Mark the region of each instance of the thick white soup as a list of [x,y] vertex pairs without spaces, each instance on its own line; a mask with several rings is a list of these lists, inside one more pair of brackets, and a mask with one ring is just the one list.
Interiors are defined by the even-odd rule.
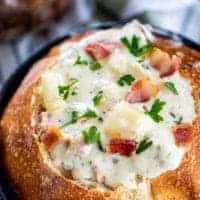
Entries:
[[180,59],[175,55],[171,56],[154,46],[153,42],[154,38],[148,28],[135,21],[119,29],[105,30],[87,36],[78,42],[68,42],[60,48],[60,53],[55,64],[43,73],[38,91],[42,96],[43,105],[46,109],[42,114],[42,125],[48,127],[56,127],[62,137],[49,151],[50,156],[55,166],[62,171],[70,171],[74,179],[87,185],[97,185],[110,188],[114,188],[121,185],[131,189],[138,188],[138,176],[147,179],[155,177],[167,171],[178,167],[187,149],[184,145],[180,145],[173,133],[173,127],[186,123],[191,124],[195,116],[194,100],[191,94],[192,89],[188,80],[181,76],[178,70],[181,64]]

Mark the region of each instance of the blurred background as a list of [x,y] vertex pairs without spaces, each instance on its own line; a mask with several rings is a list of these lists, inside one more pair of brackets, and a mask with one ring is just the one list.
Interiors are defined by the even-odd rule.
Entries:
[[0,0],[0,83],[0,90],[2,85],[23,62],[48,43],[59,37],[63,36],[70,31],[74,31],[78,27],[92,23],[95,23],[109,21],[116,21],[130,17],[134,17],[145,23],[149,23],[160,27],[183,35],[200,44],[200,1],[196,0],[169,0],[165,1],[161,0],[47,0]]

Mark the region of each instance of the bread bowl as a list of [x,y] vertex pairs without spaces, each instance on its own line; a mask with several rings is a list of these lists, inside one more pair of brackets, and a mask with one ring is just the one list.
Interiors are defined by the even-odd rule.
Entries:
[[70,199],[89,199],[93,200],[104,199],[112,200],[135,199],[200,199],[199,166],[199,109],[199,53],[180,44],[161,38],[155,38],[146,27],[135,21],[121,28],[95,32],[88,32],[74,37],[53,48],[47,56],[37,62],[32,68],[6,108],[1,120],[1,140],[3,144],[4,156],[4,167],[13,187],[21,199]]

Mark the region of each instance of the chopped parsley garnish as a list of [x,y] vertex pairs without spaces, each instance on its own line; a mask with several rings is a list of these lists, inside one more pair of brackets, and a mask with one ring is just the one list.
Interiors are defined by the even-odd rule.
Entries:
[[92,126],[90,128],[82,131],[84,142],[87,144],[96,144],[94,143],[99,144],[100,142],[100,133],[98,129],[96,128],[98,127]]
[[60,126],[60,128],[64,128],[64,127],[69,125],[72,124],[76,123],[79,119],[79,115],[78,111],[73,111],[72,110],[71,115],[70,119],[71,118],[68,122],[66,122]]
[[79,118],[79,113],[76,111],[72,111],[71,116],[71,121],[70,119],[69,124],[73,124],[77,122]]
[[154,121],[158,123],[162,121],[163,121],[163,117],[159,114],[160,112],[163,108],[166,103],[166,102],[159,100],[161,99],[156,99],[151,107],[150,111],[148,111],[145,107],[145,114],[148,114]]
[[144,139],[140,142],[138,147],[136,151],[136,154],[139,154],[143,152],[149,148],[153,143],[152,141],[147,138]]
[[80,55],[79,55],[74,63],[74,67],[76,65],[88,65],[89,62],[86,60],[82,59]]
[[102,67],[100,63],[96,61],[92,61],[94,62],[90,62],[89,65],[90,70],[95,71],[101,68]]
[[58,86],[58,90],[59,94],[60,97],[64,99],[63,100],[67,99],[67,98],[69,94],[69,87],[67,86]]
[[179,124],[181,124],[183,119],[183,117],[181,115],[178,119],[174,113],[170,112],[170,114],[174,119],[174,123]]
[[134,35],[133,36],[131,41],[129,41],[127,37],[125,37],[121,38],[121,41],[126,48],[128,49],[131,54],[137,57],[141,57],[145,55],[150,52],[153,48],[152,44],[147,44],[142,47],[140,47],[140,38],[138,36]]
[[96,96],[94,96],[92,100],[93,100],[93,104],[96,106],[100,105],[101,101],[103,97],[103,91],[99,91]]
[[125,74],[127,75],[123,75],[122,78],[121,76],[117,82],[120,86],[128,85],[132,85],[130,84],[136,79],[130,74]]
[[99,62],[95,60],[93,61],[89,61],[81,58],[80,54],[75,61],[74,64],[74,66],[78,65],[82,65],[89,66],[90,70],[95,71],[101,68],[102,67],[100,63]]
[[92,110],[88,108],[87,109],[80,117],[81,118],[96,118],[97,117],[97,113],[96,115],[95,111]]
[[165,87],[166,87],[173,93],[177,95],[178,95],[178,92],[176,88],[174,83],[172,82],[166,82],[164,83]]
[[58,86],[58,92],[60,97],[64,100],[66,100],[70,94],[73,95],[75,95],[76,94],[74,86],[78,81],[78,80],[73,78],[71,79],[70,80],[68,85],[66,85]]
[[85,112],[82,114],[81,114],[77,111],[72,111],[71,113],[70,120],[61,125],[60,128],[62,128],[71,124],[73,124],[77,122],[79,120],[83,118],[89,119],[92,118],[96,118],[100,121],[104,120],[103,119],[97,115],[95,111],[94,111],[89,108],[87,108]]

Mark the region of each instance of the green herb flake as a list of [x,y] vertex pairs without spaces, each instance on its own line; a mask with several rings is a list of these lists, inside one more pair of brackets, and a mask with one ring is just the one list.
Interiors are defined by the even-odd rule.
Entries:
[[79,117],[79,113],[76,111],[72,111],[71,115],[71,119],[69,123],[72,124],[76,123],[78,121]]
[[136,151],[136,154],[139,154],[147,150],[153,143],[152,141],[147,138],[144,138],[139,144],[139,145]]
[[72,110],[71,115],[70,119],[71,118],[68,122],[66,122],[59,127],[62,128],[63,128],[71,124],[72,124],[76,123],[79,119],[80,118],[79,115],[78,111],[73,111]]
[[69,94],[69,86],[65,86],[67,85],[63,86],[58,86],[58,91],[59,95],[63,100],[67,99],[67,98]]
[[73,78],[69,80],[69,84],[68,85],[58,86],[58,93],[60,97],[64,100],[66,100],[70,94],[73,95],[75,95],[76,94],[74,86],[78,81],[78,80]]
[[161,99],[156,99],[153,104],[149,112],[146,108],[145,110],[145,114],[148,114],[154,121],[158,123],[162,121],[163,121],[163,117],[159,115],[160,112],[163,108],[166,103],[166,102],[159,100]]
[[147,138],[144,139],[140,142],[138,147],[136,151],[136,154],[139,154],[145,151],[151,146],[152,146],[153,142]]
[[138,36],[134,35],[133,36],[131,41],[129,41],[127,37],[125,37],[121,38],[121,41],[124,46],[128,49],[131,54],[137,57],[142,57],[149,53],[153,48],[152,44],[147,44],[142,47],[140,47],[140,38]]
[[143,57],[144,56],[150,52],[151,52],[151,51],[153,48],[152,44],[148,44],[144,45],[141,49],[140,47],[139,53],[138,51],[139,56]]
[[90,70],[95,71],[100,69],[101,68],[102,68],[101,64],[99,62],[95,61],[94,62],[90,62],[89,65]]
[[75,61],[73,65],[75,66],[76,65],[88,65],[88,61],[81,58],[80,54]]
[[83,65],[88,66],[90,70],[95,71],[100,69],[101,67],[102,69],[102,66],[99,62],[95,60],[91,61],[86,60],[81,58],[80,54],[76,59],[73,65],[75,66],[78,65]]
[[136,79],[130,74],[125,74],[127,75],[123,75],[122,78],[121,76],[117,82],[120,86],[128,85],[132,85],[130,84]]
[[78,111],[72,111],[71,113],[70,120],[61,125],[60,128],[63,128],[67,126],[75,123],[79,120],[83,118],[88,119],[93,118],[97,118],[98,121],[103,121],[102,117],[98,116],[95,111],[94,111],[89,108],[87,108],[85,112],[81,115]]
[[165,87],[166,87],[173,93],[177,95],[178,95],[178,92],[176,88],[174,83],[172,82],[166,82],[164,83]]
[[80,118],[96,118],[97,116],[96,112],[88,108],[87,109]]
[[103,97],[103,91],[99,91],[96,96],[94,96],[92,100],[93,100],[93,104],[96,106],[100,105],[101,101]]
[[82,131],[84,142],[87,144],[96,144],[94,143],[99,144],[100,142],[100,133],[97,128],[98,127],[92,126],[90,128]]

